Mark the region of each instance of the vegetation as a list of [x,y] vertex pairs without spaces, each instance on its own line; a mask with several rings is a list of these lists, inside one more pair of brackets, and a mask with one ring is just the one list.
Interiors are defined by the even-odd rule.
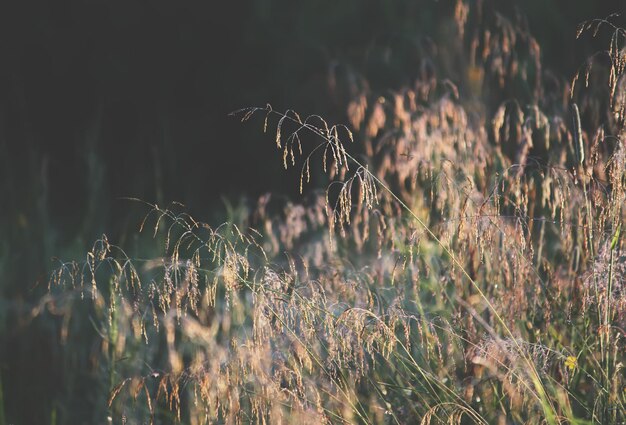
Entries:
[[[30,313],[34,318],[47,311],[59,318],[60,338],[70,365],[82,358],[91,374],[88,396],[96,408],[91,419],[94,423],[349,423],[616,424],[626,422],[626,250],[622,233],[626,207],[626,31],[613,24],[614,17],[581,23],[579,37],[608,37],[608,50],[589,59],[569,82],[543,70],[539,44],[522,24],[498,14],[486,14],[477,3],[456,2],[445,46],[417,43],[412,61],[419,71],[409,85],[380,91],[350,68],[331,75],[336,90],[350,92],[345,124],[331,124],[318,115],[302,116],[296,111],[279,112],[271,106],[244,108],[232,116],[269,134],[282,164],[303,196],[301,201],[285,200],[274,194],[263,195],[254,205],[228,205],[228,221],[216,226],[197,221],[180,204],[160,205],[137,200],[146,210],[133,247],[100,237],[81,261],[59,261],[45,296]],[[71,416],[69,405],[51,407],[50,422]],[[0,425],[3,421],[2,388],[0,379]]]

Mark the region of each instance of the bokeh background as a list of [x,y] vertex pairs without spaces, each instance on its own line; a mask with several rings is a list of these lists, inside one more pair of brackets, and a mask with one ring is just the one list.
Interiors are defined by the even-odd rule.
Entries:
[[[297,178],[286,178],[269,136],[262,135],[260,125],[244,125],[227,114],[241,107],[272,105],[277,109],[291,108],[305,114],[320,114],[332,122],[347,122],[346,111],[352,87],[366,81],[373,92],[409,85],[417,72],[410,47],[431,39],[434,45],[444,43],[455,1],[449,0],[315,0],[247,0],[217,2],[194,0],[118,0],[62,1],[24,0],[0,4],[0,286],[0,396],[1,420],[17,424],[49,423],[54,406],[75,402],[77,411],[90,409],[90,400],[81,397],[81,388],[67,388],[57,324],[53,316],[32,313],[47,290],[48,275],[55,265],[54,258],[82,258],[93,240],[105,232],[111,240],[129,243],[146,208],[123,198],[134,197],[161,205],[181,201],[194,217],[211,222],[226,220],[225,205],[252,202],[267,191],[298,197]],[[589,55],[605,47],[604,40],[576,39],[576,26],[584,20],[626,11],[624,0],[475,0],[512,19],[524,21],[541,45],[543,66],[561,77],[571,78]]]

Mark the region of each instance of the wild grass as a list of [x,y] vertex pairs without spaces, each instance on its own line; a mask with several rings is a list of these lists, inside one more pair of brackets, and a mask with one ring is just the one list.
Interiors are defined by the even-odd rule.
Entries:
[[[75,322],[89,319],[100,338],[91,353],[92,364],[100,368],[104,414],[112,423],[532,423],[623,423],[626,419],[625,345],[626,327],[626,256],[620,231],[626,215],[625,72],[624,30],[612,26],[607,82],[600,88],[561,81],[551,93],[543,83],[538,42],[501,16],[494,22],[471,21],[470,7],[459,1],[455,15],[459,41],[471,46],[467,67],[458,85],[430,71],[433,58],[423,57],[423,72],[412,86],[396,92],[372,93],[365,87],[346,108],[350,125],[332,125],[319,116],[302,117],[294,111],[279,112],[270,106],[244,109],[233,114],[243,121],[256,120],[272,137],[284,168],[299,167],[299,191],[308,193],[300,203],[263,196],[254,208],[215,228],[195,220],[179,205],[151,205],[139,231],[151,231],[164,252],[159,258],[132,257],[103,236],[80,262],[62,263],[49,282],[56,308],[64,308],[68,336]],[[498,90],[519,95],[493,105],[488,102]],[[586,22],[582,28],[597,33],[609,20]],[[86,316],[75,316],[78,303],[88,304]],[[310,184],[327,180],[324,190],[311,190]]]

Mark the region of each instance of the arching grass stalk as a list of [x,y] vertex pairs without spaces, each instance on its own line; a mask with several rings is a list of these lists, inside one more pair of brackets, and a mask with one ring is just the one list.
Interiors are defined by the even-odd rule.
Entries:
[[[352,142],[353,138],[351,131],[346,126],[335,126],[329,127],[325,120],[318,116],[311,116],[303,121],[297,113],[289,110],[284,113],[276,111],[268,104],[265,108],[257,107],[246,108],[236,111],[230,114],[242,116],[241,121],[245,121],[258,112],[264,112],[266,116],[264,126],[265,132],[269,116],[273,114],[279,118],[276,133],[276,143],[278,148],[283,150],[283,159],[285,168],[289,167],[287,159],[295,166],[294,145],[301,155],[302,149],[299,134],[300,130],[307,130],[325,141],[317,146],[307,155],[301,172],[300,187],[301,191],[304,178],[310,181],[310,158],[318,150],[324,149],[323,158],[324,169],[327,169],[326,157],[329,150],[332,155],[334,168],[338,171],[340,166],[344,166],[347,172],[349,160],[356,165],[361,173],[377,185],[405,210],[444,252],[467,279],[512,341],[529,368],[530,377],[536,393],[533,393],[542,406],[547,423],[556,425],[557,411],[548,397],[541,378],[532,360],[525,352],[495,307],[446,244],[433,232],[431,228],[407,206],[384,181],[375,175],[363,164],[346,151],[339,136],[339,127],[344,128]],[[340,195],[340,218],[349,223],[349,212],[341,208],[350,205],[350,193],[344,193]],[[299,127],[290,134],[283,148],[281,143],[282,137],[281,132],[285,120]],[[322,123],[322,127],[315,126],[309,122],[314,119],[318,120]],[[372,196],[372,188],[365,187],[366,196]],[[330,221],[332,233],[332,218],[328,217]]]

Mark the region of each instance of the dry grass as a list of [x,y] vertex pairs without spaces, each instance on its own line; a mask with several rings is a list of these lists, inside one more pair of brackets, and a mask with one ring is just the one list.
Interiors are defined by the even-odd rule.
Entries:
[[[263,118],[265,131],[272,131],[285,167],[300,166],[300,191],[322,174],[332,181],[322,193],[311,191],[304,204],[277,201],[267,194],[252,212],[216,228],[195,221],[175,204],[166,209],[152,204],[142,227],[151,226],[164,245],[163,258],[131,258],[105,238],[96,242],[83,263],[63,263],[50,283],[91,302],[101,344],[93,361],[105,365],[112,422],[191,423],[622,423],[625,419],[626,253],[619,233],[626,214],[625,71],[624,32],[613,26],[609,54],[608,85],[587,88],[565,82],[552,94],[544,88],[538,44],[531,36],[502,17],[489,24],[460,1],[455,13],[459,44],[472,47],[459,86],[428,71],[433,58],[424,58],[424,71],[413,86],[394,93],[359,93],[347,108],[351,127],[329,124],[319,116],[304,118],[292,111],[278,112],[270,107],[245,109],[235,114],[243,120]],[[520,89],[522,96],[492,105],[496,91]],[[594,31],[611,23],[606,20],[587,23],[582,29]],[[485,93],[481,104],[475,93]]]

